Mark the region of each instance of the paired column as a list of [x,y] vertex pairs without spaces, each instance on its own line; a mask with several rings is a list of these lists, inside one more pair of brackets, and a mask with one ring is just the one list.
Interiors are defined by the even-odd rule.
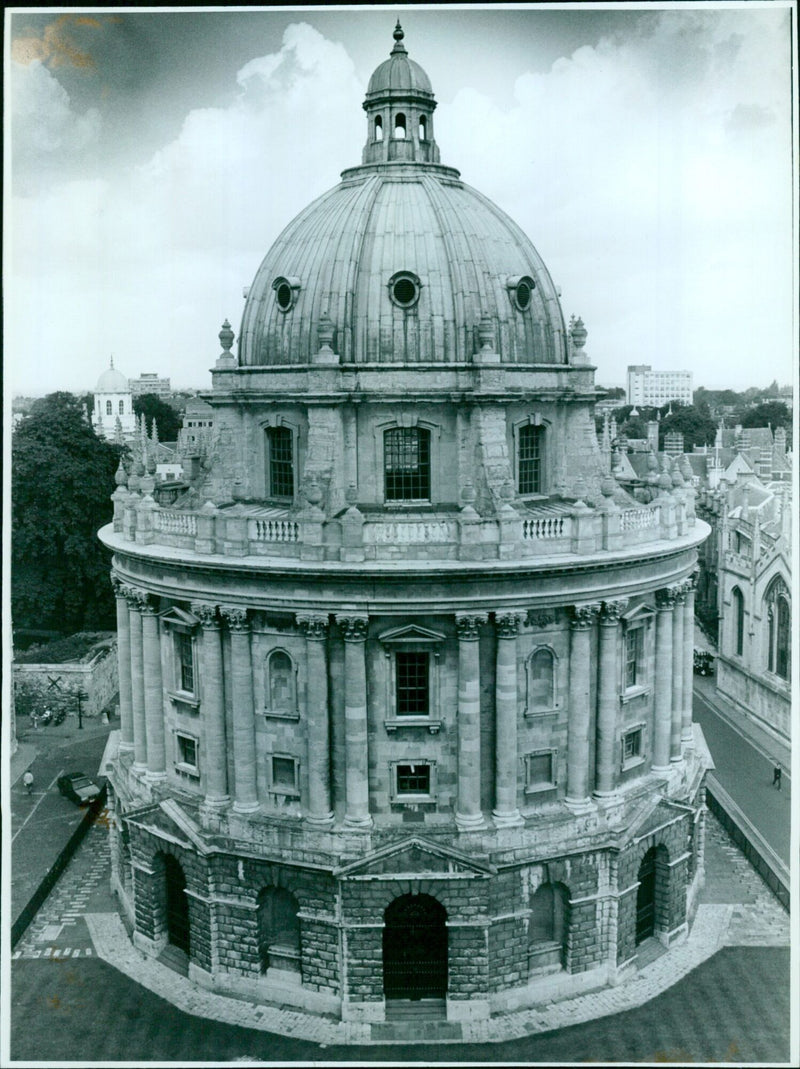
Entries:
[[670,765],[672,726],[672,677],[674,596],[670,589],[663,589],[656,592],[657,615],[656,620],[655,681],[655,738],[654,742],[652,770],[661,773],[668,772]]
[[517,638],[523,614],[515,612],[495,613],[497,635],[495,708],[496,720],[495,777],[495,808],[492,814],[497,824],[502,826],[515,825],[523,823],[517,804],[517,725],[518,707],[517,684]]
[[143,602],[142,613],[143,663],[145,679],[144,697],[147,745],[147,777],[152,780],[161,780],[166,778],[166,765],[163,694],[161,664],[160,630],[156,602],[148,596]]
[[359,614],[336,615],[336,621],[343,630],[345,646],[345,741],[346,751],[345,796],[346,804],[345,825],[356,828],[369,827],[372,822],[369,810],[367,704],[365,650],[368,616]]
[[480,704],[479,681],[479,625],[488,621],[485,613],[457,614],[455,618],[458,640],[459,655],[458,668],[458,700],[457,717],[458,751],[456,824],[462,830],[474,830],[484,827],[480,801]]
[[132,698],[131,689],[131,665],[130,620],[128,605],[128,597],[131,589],[125,586],[113,572],[111,579],[116,601],[117,635],[120,714],[120,752],[132,751],[134,747]]
[[148,597],[143,591],[131,589],[128,597],[129,609],[131,672],[131,694],[134,752],[134,760],[133,769],[139,774],[147,771],[147,737],[146,730],[142,616],[142,609]]
[[612,795],[615,787],[617,762],[616,754],[617,721],[620,704],[619,698],[620,684],[619,658],[620,638],[619,620],[627,605],[627,600],[604,602],[600,616],[598,701],[597,708],[596,765],[595,796],[600,797]]
[[591,718],[590,697],[591,667],[591,630],[601,605],[593,603],[573,606],[571,617],[569,673],[567,757],[567,788],[565,804],[574,811],[581,812],[591,808],[589,793],[589,734]]
[[682,744],[692,746],[694,739],[692,724],[693,716],[693,661],[695,593],[697,582],[697,573],[695,573],[685,582],[684,627],[684,672],[683,709],[681,735]]
[[235,773],[234,792],[234,811],[243,813],[252,812],[259,808],[257,785],[253,688],[249,625],[246,608],[222,606],[219,613],[227,620],[231,638],[233,727],[233,748]]
[[330,732],[327,651],[328,615],[319,613],[303,613],[296,616],[297,623],[305,635],[307,656],[306,674],[307,682],[308,761],[309,787],[307,821],[311,824],[326,826],[332,822],[330,763]]
[[226,730],[225,717],[223,664],[220,621],[217,615],[216,606],[212,604],[192,603],[191,610],[200,621],[202,630],[202,668],[200,681],[202,689],[201,706],[204,730],[205,802],[206,806],[220,808],[230,801],[228,792]]
[[685,665],[684,640],[685,586],[681,584],[676,584],[671,589],[674,604],[673,615],[672,711],[670,757],[672,764],[682,761],[682,749],[681,744],[684,709],[684,687]]

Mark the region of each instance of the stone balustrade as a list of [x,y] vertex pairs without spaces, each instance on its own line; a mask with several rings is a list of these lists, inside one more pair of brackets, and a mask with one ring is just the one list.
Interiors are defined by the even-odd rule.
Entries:
[[506,506],[493,517],[481,517],[472,507],[445,513],[424,510],[362,514],[355,506],[328,520],[319,508],[291,511],[239,504],[218,508],[209,502],[195,511],[160,507],[151,497],[125,493],[114,496],[114,528],[126,541],[177,547],[185,551],[234,557],[279,556],[308,560],[376,561],[406,558],[452,560],[523,559],[624,549],[684,535],[694,522],[680,496],[664,495],[651,504],[625,509],[604,501],[596,509],[579,503],[549,502],[538,509]]

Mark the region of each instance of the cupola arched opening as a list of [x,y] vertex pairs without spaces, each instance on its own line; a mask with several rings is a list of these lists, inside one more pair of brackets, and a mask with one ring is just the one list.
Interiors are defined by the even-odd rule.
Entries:
[[377,141],[383,141],[383,122],[382,118],[379,114],[375,119],[374,126],[374,139]]
[[418,135],[420,141],[425,141],[427,138],[427,120],[425,115],[421,115],[419,119],[419,128]]
[[406,139],[406,118],[404,113],[400,112],[395,115],[394,131],[393,135],[395,139]]

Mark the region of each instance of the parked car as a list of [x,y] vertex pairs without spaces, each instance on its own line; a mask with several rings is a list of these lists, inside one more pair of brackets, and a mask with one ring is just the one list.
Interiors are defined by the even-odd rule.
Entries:
[[60,793],[71,801],[80,806],[88,804],[100,794],[101,786],[82,772],[71,772],[58,778],[57,784]]
[[714,656],[710,652],[695,649],[693,653],[693,665],[695,673],[704,676],[712,675],[714,670]]

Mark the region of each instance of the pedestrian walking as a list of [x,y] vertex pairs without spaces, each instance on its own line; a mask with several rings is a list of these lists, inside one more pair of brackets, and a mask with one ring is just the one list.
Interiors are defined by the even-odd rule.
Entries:
[[782,769],[780,765],[776,764],[774,767],[772,785],[779,790],[781,789]]
[[32,789],[34,781],[34,778],[30,770],[27,770],[23,776],[23,783],[29,795],[32,793]]

